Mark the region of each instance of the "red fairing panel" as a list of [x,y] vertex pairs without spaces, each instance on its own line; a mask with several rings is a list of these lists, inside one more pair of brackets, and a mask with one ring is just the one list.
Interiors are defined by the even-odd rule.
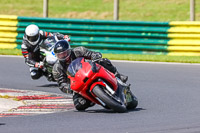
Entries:
[[84,62],[84,58],[81,62],[82,64],[82,68],[77,71],[74,77],[69,76],[71,84],[71,89],[77,93],[81,94],[81,95],[90,100],[96,103],[100,103],[94,98],[94,94],[93,97],[91,94],[93,93],[89,93],[89,91],[91,92],[95,85],[101,85],[105,87],[107,86],[102,82],[104,81],[99,81],[96,79],[103,79],[115,92],[117,89],[117,80],[114,75],[114,74],[110,72],[106,69],[98,64],[96,64],[99,69],[99,71],[95,72],[92,71],[92,67],[90,63],[88,62]]

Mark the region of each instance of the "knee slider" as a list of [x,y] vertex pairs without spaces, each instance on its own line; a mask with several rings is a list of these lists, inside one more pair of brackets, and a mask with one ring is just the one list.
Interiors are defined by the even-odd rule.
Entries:
[[37,71],[31,71],[31,77],[33,80],[38,79],[43,75]]

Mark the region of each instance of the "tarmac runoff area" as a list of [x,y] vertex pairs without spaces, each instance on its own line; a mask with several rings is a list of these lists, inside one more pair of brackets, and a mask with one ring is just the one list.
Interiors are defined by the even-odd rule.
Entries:
[[72,96],[68,95],[62,95],[54,93],[43,92],[39,91],[21,90],[10,89],[4,88],[0,88],[0,117],[5,117],[31,115],[43,114],[50,113],[60,112],[72,110],[74,109],[73,101],[72,100]]

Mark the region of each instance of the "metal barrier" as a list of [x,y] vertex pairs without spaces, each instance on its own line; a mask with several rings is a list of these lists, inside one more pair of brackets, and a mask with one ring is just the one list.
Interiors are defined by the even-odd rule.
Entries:
[[0,49],[5,48],[20,48],[22,40],[26,26],[32,23],[37,25],[41,28],[39,29],[50,32],[59,32],[63,34],[68,34],[71,38],[71,43],[70,43],[72,47],[80,46],[84,46],[91,49],[105,53],[130,54],[154,54],[161,55],[159,54],[174,55],[184,55],[195,56],[200,55],[200,22],[148,22],[126,21],[119,21],[97,20],[71,19],[45,18],[28,17],[10,16],[0,15]]

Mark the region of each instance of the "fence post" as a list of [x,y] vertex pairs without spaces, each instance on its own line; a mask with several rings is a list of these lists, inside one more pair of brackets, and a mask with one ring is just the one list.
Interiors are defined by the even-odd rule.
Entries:
[[114,20],[118,20],[119,18],[119,0],[114,0]]
[[43,0],[43,17],[48,17],[48,0]]
[[190,21],[195,21],[195,0],[190,0]]

